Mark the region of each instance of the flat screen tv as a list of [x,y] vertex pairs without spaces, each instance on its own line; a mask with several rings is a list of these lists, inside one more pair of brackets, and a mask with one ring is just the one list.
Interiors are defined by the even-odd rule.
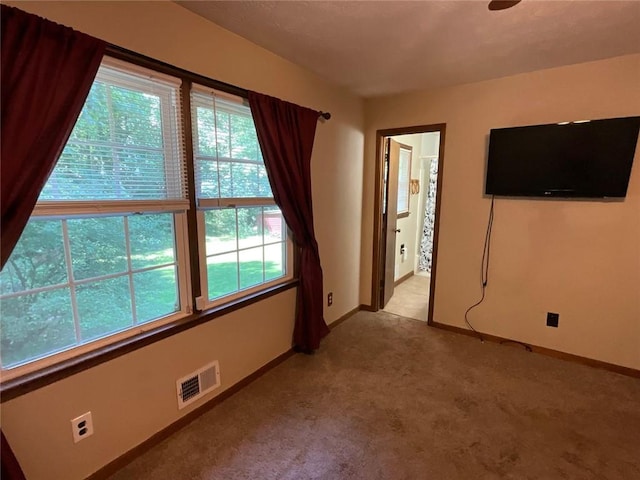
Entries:
[[602,198],[626,196],[633,161],[640,128],[640,117],[619,118],[506,128],[492,129],[490,133],[485,190],[487,194],[507,196]]

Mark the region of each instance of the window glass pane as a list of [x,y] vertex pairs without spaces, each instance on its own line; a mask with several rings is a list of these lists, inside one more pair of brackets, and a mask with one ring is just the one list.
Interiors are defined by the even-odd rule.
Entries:
[[174,242],[175,244],[174,225],[173,214],[166,213],[164,214],[155,214],[135,215],[127,217],[128,221],[131,255],[132,268],[136,269],[143,268],[171,263],[175,261]]
[[41,195],[40,200],[86,200],[90,199],[117,200],[162,199],[166,197],[165,167],[162,153],[150,151],[133,151],[126,149],[96,145],[79,145],[68,144]]
[[197,107],[194,111],[196,116],[198,145],[197,146],[196,155],[217,156],[216,147],[216,137],[214,116],[212,109]]
[[[3,366],[7,367],[49,354],[130,328],[135,323],[143,323],[180,311],[178,287],[178,273],[175,256],[174,213],[152,214],[58,220],[32,219],[0,277],[2,292],[0,310]],[[66,222],[72,266],[75,274],[73,279],[68,279],[64,243]],[[125,233],[128,227],[132,270],[129,269]],[[135,268],[148,268],[168,264],[168,266],[136,273]],[[132,291],[135,296],[137,318],[132,313]],[[92,278],[115,274],[119,276],[92,280]],[[32,292],[36,288],[45,288],[43,292]],[[77,325],[74,319],[74,311],[77,312]],[[129,279],[133,278],[133,290]]]
[[232,158],[237,159],[242,159],[257,160],[257,149],[258,151],[256,130],[251,116],[239,115],[230,115],[231,135],[231,146]]
[[161,103],[159,96],[150,93],[112,85],[108,87],[107,98],[107,108],[112,115],[111,140],[123,145],[162,148],[162,134]]
[[238,291],[238,271],[237,252],[227,254],[215,255],[207,258],[208,291],[210,300]]
[[239,248],[248,248],[254,246],[262,245],[263,241],[262,222],[262,207],[249,207],[247,208],[237,208],[238,228],[238,238]]
[[286,274],[286,266],[285,262],[286,256],[286,243],[282,242],[264,246],[265,272],[265,281],[269,281],[277,278],[282,277]]
[[231,158],[230,133],[230,119],[228,114],[223,111],[217,111],[216,120],[217,118],[217,156],[225,158]]
[[286,226],[281,212],[275,205],[270,207],[264,207],[263,219],[265,243],[269,243],[283,240],[286,236]]
[[231,163],[227,162],[220,161],[218,164],[218,173],[219,183],[220,197],[225,198],[230,198],[234,197],[234,193],[232,172]]
[[101,66],[78,120],[55,168],[40,196],[40,200],[156,200],[185,198],[184,175],[177,131],[177,87],[158,83],[142,75],[130,73],[111,67]]
[[240,279],[240,289],[247,288],[264,282],[263,270],[264,266],[263,261],[263,251],[262,247],[239,251]]
[[266,169],[264,165],[258,165],[258,197],[273,197],[273,195],[267,174]]
[[[249,107],[243,103],[218,96],[195,91],[191,94],[193,109],[198,118],[194,122],[194,129],[197,129],[194,146],[197,153],[197,167],[198,176],[196,179],[199,198],[246,198],[255,197],[270,198],[272,195],[257,138],[254,122]],[[217,169],[205,164],[212,158],[219,164]],[[217,188],[212,184],[220,182]]]
[[0,321],[0,328],[1,346],[0,351],[3,369],[69,347],[76,343],[74,324],[68,288],[60,288],[55,290],[9,298],[2,299]]
[[198,190],[197,194],[199,198],[219,198],[218,171],[218,162],[203,160],[198,159],[196,166],[197,181],[196,186]]
[[144,323],[167,315],[176,312],[180,309],[177,285],[177,274],[175,266],[170,266],[133,274],[137,320],[138,323]]
[[67,221],[71,252],[74,277],[77,280],[124,272],[127,270],[127,257],[125,241],[123,217],[97,217],[99,218],[71,219]]
[[412,151],[409,149],[401,147],[399,155],[398,188],[397,213],[404,213],[409,211],[409,192],[411,161],[411,157]]
[[0,274],[0,294],[3,295],[67,282],[67,272],[62,234],[61,220],[42,220],[30,219],[19,241],[13,251],[9,260]]
[[[109,198],[141,200],[146,199],[162,199],[167,196],[166,175],[163,153],[151,151],[137,151],[129,149],[112,149],[112,160],[113,158],[111,176],[115,183],[115,194]],[[106,194],[103,198],[107,198]]]
[[206,254],[210,255],[219,253],[235,251],[237,249],[236,230],[236,213],[234,208],[226,208],[224,209],[214,209],[204,212],[206,233]]
[[232,163],[232,193],[231,197],[237,198],[256,197],[260,197],[260,190],[258,180],[258,165],[246,163]]
[[110,138],[111,125],[110,113],[108,107],[110,88],[105,82],[95,81],[92,86],[86,100],[80,115],[76,123],[79,127],[74,129],[71,134],[70,139],[74,142],[85,142],[93,140],[95,141],[108,142]]
[[274,206],[261,206],[257,207],[242,207],[206,210],[203,214],[205,219],[206,233],[207,272],[208,298],[212,300],[243,290],[286,275],[286,229],[281,212]]
[[82,341],[86,341],[105,336],[109,334],[132,326],[133,322],[129,277],[125,276],[79,285],[76,290],[77,301]]

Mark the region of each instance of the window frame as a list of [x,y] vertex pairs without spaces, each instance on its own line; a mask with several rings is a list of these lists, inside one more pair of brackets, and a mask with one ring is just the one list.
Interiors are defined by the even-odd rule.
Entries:
[[[166,200],[38,200],[29,218],[59,220],[61,224],[67,274],[66,282],[55,285],[27,290],[8,297],[17,297],[65,288],[69,289],[69,304],[72,312],[76,337],[79,329],[78,302],[75,292],[78,286],[106,280],[103,275],[84,279],[75,279],[71,270],[72,255],[67,221],[75,219],[109,217],[123,219],[123,228],[128,222],[123,218],[140,213],[146,214],[165,213],[172,215],[174,257],[177,297],[180,306],[176,311],[142,323],[134,323],[129,327],[87,341],[74,344],[7,368],[2,366],[1,370],[3,382],[41,369],[145,332],[186,317],[193,312],[193,299],[191,288],[187,219],[186,212],[189,206],[186,196],[176,189],[177,184],[169,182],[167,188],[173,190]],[[181,87],[183,80],[159,74],[153,77],[160,82],[173,84],[176,93],[175,106],[167,92],[157,93],[161,106],[160,114],[162,119],[161,131],[162,145],[158,150],[163,152],[166,160],[164,166],[165,175],[169,178],[167,171],[171,170],[175,178],[181,175],[182,164],[188,161],[183,153],[176,156],[172,148],[184,153],[180,114]],[[118,70],[148,78],[149,70],[105,55],[100,66]],[[139,88],[134,81],[127,79],[118,79],[118,74],[107,71],[102,73],[102,80],[122,88]],[[132,279],[136,269],[132,268],[130,252],[127,247],[127,270],[114,274],[113,278],[130,277],[128,281],[132,303],[135,295]],[[123,231],[125,246],[129,245],[129,233],[126,227]],[[136,317],[136,310],[132,308],[132,323]]]
[[[177,214],[173,207],[157,203],[153,210],[159,212],[174,211],[175,251],[176,261],[183,265],[183,274],[178,276],[184,287],[178,288],[181,304],[186,311],[142,324],[132,328],[103,337],[10,369],[3,369],[0,386],[1,402],[9,400],[110,360],[212,320],[249,305],[298,286],[299,282],[296,276],[296,266],[297,257],[290,234],[287,230],[287,275],[256,287],[242,290],[236,295],[221,297],[223,301],[208,303],[202,311],[196,311],[195,305],[200,293],[200,261],[204,258],[198,225],[198,207],[195,195],[195,158],[192,141],[190,98],[191,86],[193,82],[233,95],[247,97],[249,92],[238,87],[211,79],[117,46],[108,45],[103,62],[108,58],[127,63],[128,67],[139,67],[179,78],[182,82],[177,101],[182,109],[182,129],[177,132],[182,138],[187,172],[187,186],[188,201]],[[93,202],[75,201],[73,205],[74,215],[117,214],[135,213],[133,206],[152,203],[144,201],[137,205],[134,201],[128,202],[128,209],[118,201],[112,201],[108,207],[100,207]],[[68,216],[71,202],[46,202],[38,205],[31,216]],[[236,206],[248,205],[252,199],[237,199]],[[183,293],[188,292],[184,300]]]
[[[158,213],[172,213],[174,225],[175,264],[177,272],[177,295],[180,302],[180,309],[172,313],[141,323],[137,323],[128,328],[74,345],[36,359],[8,368],[2,368],[2,382],[39,370],[90,352],[131,337],[148,332],[154,329],[179,320],[185,318],[193,312],[193,302],[191,297],[190,266],[188,260],[186,218],[185,212],[148,212],[149,214]],[[58,214],[53,214],[49,211],[47,215],[37,214],[31,216],[45,220],[49,218],[62,221],[83,218],[100,218],[96,215],[88,216],[76,213]],[[92,283],[93,278],[101,279],[100,276],[79,280],[67,278],[66,286],[74,291],[78,284]],[[116,212],[107,216],[118,218],[135,215],[135,212]],[[127,277],[136,273],[129,269],[114,275],[114,278]],[[62,284],[58,284],[53,286],[33,289],[38,292],[59,289]],[[63,233],[65,246],[65,252],[69,252],[69,243],[68,233]],[[77,308],[77,299],[71,297],[70,304],[73,309]],[[66,263],[71,261],[70,253],[67,253]],[[27,290],[25,296],[31,293]]]
[[[409,145],[403,144],[398,142],[400,149],[400,153],[398,161],[398,205],[400,205],[401,196],[406,199],[406,209],[401,210],[397,209],[397,218],[407,218],[410,214],[411,186],[411,175],[413,147]],[[401,160],[403,151],[408,152],[408,160],[406,164],[407,183],[406,188],[401,189],[400,180],[402,173],[402,162]]]
[[[199,253],[199,265],[201,292],[200,296],[196,297],[196,309],[202,311],[222,306],[226,304],[269,288],[274,287],[292,280],[294,273],[293,265],[294,253],[294,248],[289,229],[286,229],[286,241],[284,243],[286,250],[285,263],[285,275],[272,280],[242,289],[242,288],[233,293],[227,294],[212,300],[208,297],[207,271],[206,236],[205,213],[209,208],[199,208],[197,212]],[[248,207],[263,207],[269,205],[275,205],[275,202],[271,203],[265,203],[258,205],[250,203],[252,199],[237,199],[240,200],[237,204],[219,205],[223,208]],[[238,252],[243,249],[237,248],[234,251]],[[264,247],[264,242],[260,245]]]
[[[220,306],[243,297],[291,280],[293,276],[293,258],[294,252],[291,234],[288,228],[284,229],[286,237],[284,242],[285,252],[285,271],[284,275],[269,281],[245,288],[240,288],[234,292],[210,299],[208,293],[208,281],[205,212],[212,209],[223,208],[261,207],[276,206],[273,196],[267,197],[223,197],[218,184],[218,197],[198,197],[199,189],[196,184],[195,193],[197,205],[196,209],[198,240],[200,283],[200,294],[196,299],[196,309],[203,311]],[[191,107],[191,124],[192,128],[193,164],[195,169],[199,159],[207,160],[262,165],[258,160],[229,157],[205,155],[199,153],[196,148],[199,143],[199,134],[197,126],[197,114],[193,112],[195,108],[211,108],[211,106],[203,101],[202,97],[206,96],[211,97],[213,104],[218,97],[225,101],[231,109],[237,108],[239,114],[243,114],[242,110],[247,107],[245,98],[219,91],[201,84],[194,83],[189,90],[189,99]],[[235,252],[240,252],[238,230],[236,224],[236,245]],[[217,122],[217,114],[219,110],[213,105],[214,122]],[[260,245],[265,247],[263,235],[263,241]],[[197,184],[197,174],[194,175]],[[228,141],[231,142],[231,134]]]

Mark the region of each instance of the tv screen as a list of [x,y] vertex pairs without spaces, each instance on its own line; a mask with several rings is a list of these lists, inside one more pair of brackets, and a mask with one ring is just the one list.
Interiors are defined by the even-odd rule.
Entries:
[[621,118],[596,120],[532,126],[492,129],[490,135],[485,190],[487,194],[507,196],[554,197],[625,197],[627,189],[640,128],[640,117]]

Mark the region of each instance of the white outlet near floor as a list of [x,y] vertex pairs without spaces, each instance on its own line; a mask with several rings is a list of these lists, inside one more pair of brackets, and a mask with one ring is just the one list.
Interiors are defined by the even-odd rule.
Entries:
[[86,413],[78,417],[71,420],[74,443],[77,443],[87,437],[91,436],[94,432],[91,412],[86,412]]

